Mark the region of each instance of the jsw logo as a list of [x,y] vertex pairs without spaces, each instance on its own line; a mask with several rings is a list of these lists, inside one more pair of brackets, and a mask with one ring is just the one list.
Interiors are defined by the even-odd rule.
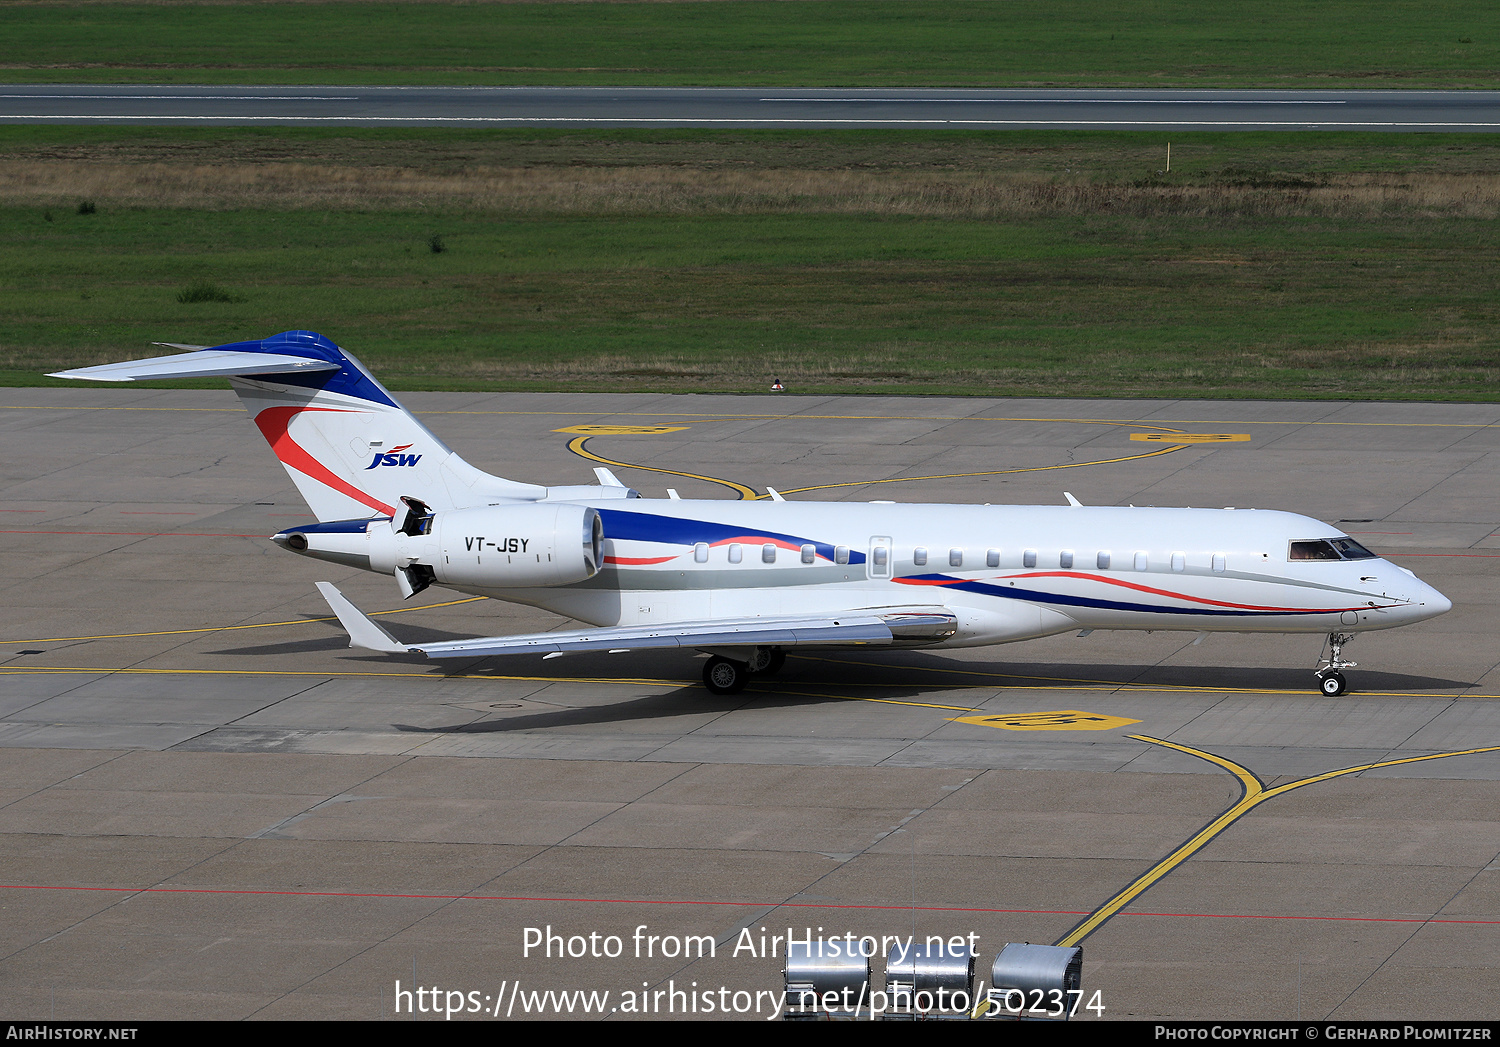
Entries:
[[411,455],[398,453],[408,449],[414,445],[408,444],[392,448],[390,452],[381,454],[376,454],[370,466],[366,467],[366,471],[382,466],[392,466],[403,467],[416,465],[423,455],[417,454]]

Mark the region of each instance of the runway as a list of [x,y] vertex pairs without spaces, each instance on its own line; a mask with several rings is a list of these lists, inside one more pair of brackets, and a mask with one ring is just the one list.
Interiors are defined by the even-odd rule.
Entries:
[[[1449,595],[1455,610],[1432,622],[1357,639],[1348,696],[1325,699],[1314,690],[1315,637],[1094,633],[956,653],[806,653],[777,677],[729,699],[708,696],[692,654],[594,655],[442,665],[351,650],[311,587],[329,579],[401,637],[445,638],[547,629],[561,618],[433,588],[403,607],[393,583],[285,554],[263,536],[310,517],[230,392],[82,389],[0,390],[0,422],[9,440],[0,526],[10,543],[0,655],[1,969],[18,1017],[391,1017],[396,981],[480,995],[483,1017],[530,1017],[527,991],[608,990],[612,1008],[639,989],[780,990],[780,959],[744,952],[742,931],[978,935],[981,973],[1004,941],[1082,942],[1086,991],[1100,990],[1105,1018],[1496,1018],[1493,942],[1500,909],[1500,667],[1493,642],[1500,616],[1500,405],[401,393],[434,431],[477,465],[520,480],[586,484],[601,460],[649,496],[741,497],[776,489],[812,499],[1043,503],[1230,505],[1284,508],[1331,521]],[[620,937],[623,957],[525,955],[526,927]],[[631,936],[643,924],[663,939],[706,936],[716,956],[634,956]]]
[[536,87],[221,87],[109,85],[9,85],[0,90],[0,123],[106,123],[221,126],[304,125],[349,126],[843,128],[1087,129],[1188,131],[1294,129],[1399,131],[1494,131],[1500,128],[1500,91],[1057,90]]

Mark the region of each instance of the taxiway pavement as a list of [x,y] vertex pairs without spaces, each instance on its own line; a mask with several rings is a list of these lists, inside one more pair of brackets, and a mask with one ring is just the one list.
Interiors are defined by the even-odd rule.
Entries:
[[[76,388],[0,391],[6,563],[0,654],[0,966],[16,1018],[390,1017],[396,982],[478,993],[485,1009],[544,990],[658,991],[780,989],[780,959],[745,953],[742,933],[979,934],[982,973],[1004,941],[1054,942],[1143,873],[1151,885],[1084,940],[1086,991],[1101,989],[1106,1018],[1494,1018],[1500,878],[1500,753],[1442,754],[1499,745],[1500,405],[403,393],[429,426],[476,465],[523,480],[587,484],[592,468],[557,430],[586,424],[649,430],[591,437],[590,452],[643,468],[615,470],[648,496],[733,497],[726,487],[647,470],[683,470],[818,499],[1060,503],[1068,490],[1087,503],[1277,507],[1330,520],[1447,593],[1455,610],[1434,622],[1357,639],[1349,696],[1325,699],[1312,686],[1317,637],[1094,633],[965,652],[794,655],[781,676],[728,699],[708,695],[691,654],[600,655],[440,664],[351,650],[311,587],[330,579],[400,636],[453,638],[560,626],[549,614],[432,589],[404,608],[391,582],[286,554],[264,536],[311,517],[230,392]],[[1385,766],[1303,786],[1253,808],[1190,857],[1166,864],[1175,849],[1236,802],[1241,782],[1209,755],[1249,769],[1269,788],[1357,765]],[[621,937],[622,957],[525,957],[526,927]],[[1133,432],[1249,435],[1146,457]],[[714,959],[659,955],[670,939],[693,934],[718,943]],[[632,934],[661,936],[653,956],[632,955]],[[1107,729],[1079,730],[1074,712],[1115,718]]]

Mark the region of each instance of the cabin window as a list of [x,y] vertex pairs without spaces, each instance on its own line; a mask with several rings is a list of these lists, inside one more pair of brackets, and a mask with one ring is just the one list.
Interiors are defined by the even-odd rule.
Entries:
[[802,564],[811,564],[815,562],[816,552],[816,546],[812,544],[805,544],[801,546],[800,555]]
[[1109,570],[1111,566],[1111,555],[1110,551],[1099,551],[1096,556],[1096,567],[1100,570]]
[[1224,554],[1217,553],[1212,556],[1212,571],[1216,573],[1224,573],[1226,570],[1226,559]]
[[913,551],[913,562],[915,566],[925,566],[928,561],[928,550],[924,547],[916,547]]
[[1171,569],[1175,572],[1181,572],[1185,570],[1185,554],[1181,552],[1174,552],[1171,556]]
[[1026,549],[1023,554],[1023,567],[1028,568],[1035,568],[1037,564],[1037,550],[1033,549]]
[[762,551],[762,559],[763,563],[771,564],[776,562],[777,552],[777,546],[771,543],[763,544]]
[[738,543],[733,543],[728,546],[728,562],[734,564],[742,563],[743,553],[742,546]]
[[884,546],[877,545],[873,549],[873,562],[876,567],[885,567],[888,562],[888,549]]
[[1062,569],[1071,569],[1074,565],[1074,553],[1070,550],[1063,550],[1059,556],[1059,567]]
[[1146,571],[1149,567],[1148,553],[1139,551],[1134,554],[1134,569],[1137,571]]
[[850,551],[849,547],[843,546],[837,546],[835,549],[835,563],[841,565],[847,565],[850,561]]
[[709,545],[706,543],[695,543],[694,550],[694,559],[696,563],[707,563],[709,556]]
[[949,552],[948,560],[950,567],[962,567],[964,559],[964,550],[960,548],[952,548]]
[[990,568],[998,568],[1000,564],[1000,550],[991,548],[986,553],[986,566]]

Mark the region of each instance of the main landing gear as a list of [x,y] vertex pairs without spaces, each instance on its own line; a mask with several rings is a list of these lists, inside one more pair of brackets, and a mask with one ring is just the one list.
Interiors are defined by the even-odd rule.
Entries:
[[705,663],[703,674],[704,685],[712,693],[718,695],[728,695],[737,693],[744,689],[751,675],[766,676],[780,672],[786,658],[785,652],[779,648],[757,647],[748,662],[739,661],[715,655]]
[[1354,638],[1353,634],[1336,633],[1330,633],[1328,639],[1329,657],[1320,660],[1320,665],[1315,674],[1319,680],[1321,693],[1328,696],[1340,696],[1347,692],[1347,681],[1340,670],[1356,667],[1357,663],[1343,659],[1341,653],[1342,646]]

